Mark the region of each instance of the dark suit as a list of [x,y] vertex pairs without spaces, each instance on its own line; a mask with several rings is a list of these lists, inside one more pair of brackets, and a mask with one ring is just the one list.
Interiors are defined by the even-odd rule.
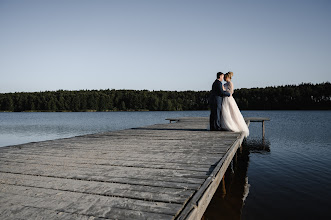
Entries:
[[217,130],[217,131],[221,130],[221,116],[223,96],[230,96],[230,93],[226,92],[228,91],[223,90],[222,83],[217,79],[213,82],[210,99],[211,114],[210,115],[210,130]]

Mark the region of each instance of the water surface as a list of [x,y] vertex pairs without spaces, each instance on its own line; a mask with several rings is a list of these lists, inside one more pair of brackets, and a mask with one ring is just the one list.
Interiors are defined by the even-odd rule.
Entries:
[[243,153],[239,155],[239,165],[228,169],[225,184],[228,190],[225,195],[220,189],[214,197],[212,204],[205,215],[205,219],[322,219],[330,219],[331,215],[329,211],[331,194],[331,119],[331,111],[249,111],[242,114],[249,116],[269,117],[272,121],[266,122],[266,137],[264,145],[262,141],[262,134],[261,123],[251,123],[250,128],[250,134],[244,147]]

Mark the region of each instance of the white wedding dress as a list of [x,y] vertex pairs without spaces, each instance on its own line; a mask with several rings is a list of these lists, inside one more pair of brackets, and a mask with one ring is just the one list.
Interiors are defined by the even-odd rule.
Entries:
[[249,130],[247,125],[237,105],[235,100],[232,96],[233,92],[233,86],[232,82],[228,82],[224,84],[225,89],[226,89],[231,95],[230,97],[223,97],[222,108],[221,126],[225,129],[230,131],[239,132],[244,132],[246,138],[249,134]]

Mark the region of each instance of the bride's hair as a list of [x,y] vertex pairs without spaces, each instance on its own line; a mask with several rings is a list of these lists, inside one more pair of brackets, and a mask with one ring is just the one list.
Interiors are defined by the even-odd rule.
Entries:
[[231,81],[233,74],[233,72],[229,72],[225,74],[224,78],[230,78]]

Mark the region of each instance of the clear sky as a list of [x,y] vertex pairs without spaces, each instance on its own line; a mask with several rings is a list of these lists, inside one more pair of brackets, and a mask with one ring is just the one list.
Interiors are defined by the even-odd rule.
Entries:
[[304,82],[319,83],[331,80],[331,0],[274,0],[246,1],[142,0],[52,0],[0,0],[0,93],[11,92],[56,90],[105,89],[190,90],[209,90],[217,72],[234,71],[233,83],[236,88],[246,88],[298,84]]

